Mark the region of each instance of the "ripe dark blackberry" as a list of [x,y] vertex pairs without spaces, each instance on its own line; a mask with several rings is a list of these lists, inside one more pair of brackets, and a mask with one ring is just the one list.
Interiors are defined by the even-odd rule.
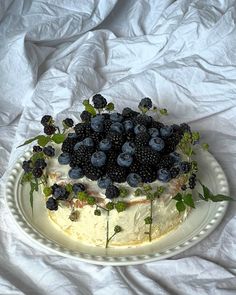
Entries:
[[196,174],[192,174],[189,179],[189,187],[190,189],[194,189],[194,188],[196,185]]
[[112,165],[110,164],[115,164],[117,162],[117,158],[119,153],[115,150],[109,149],[111,150],[107,151],[106,156],[107,154],[107,166]]
[[140,147],[142,148],[138,148],[135,155],[138,161],[143,164],[152,165],[156,165],[158,164],[160,160],[160,156],[159,153],[153,150],[149,147]]
[[34,164],[35,168],[39,168],[44,169],[47,165],[47,164],[43,158],[40,158],[36,160]]
[[43,170],[40,168],[35,167],[34,169],[33,167],[32,173],[34,177],[39,178],[43,175]]
[[33,152],[41,152],[42,150],[43,149],[39,146],[33,146]]
[[111,184],[111,185],[108,186],[105,193],[106,197],[110,199],[117,198],[119,196],[120,192],[118,188],[119,187],[115,187],[117,186]]
[[103,133],[98,132],[94,132],[90,134],[90,138],[92,138],[96,146],[97,145],[98,145],[101,140],[103,137]]
[[97,180],[102,176],[103,172],[100,168],[98,168],[94,167],[91,163],[85,163],[87,164],[83,166],[84,175],[91,180],[95,181],[96,180]]
[[67,119],[63,120],[63,123],[68,127],[72,127],[74,125],[74,121],[70,118],[65,118]]
[[180,126],[179,133],[183,135],[186,131],[187,132],[191,133],[191,129],[189,125],[185,123],[184,123],[180,124]]
[[162,153],[167,154],[168,154],[175,151],[176,147],[179,143],[181,138],[178,133],[175,133],[173,134],[165,140],[165,147],[162,152]]
[[41,120],[41,124],[44,126],[49,125],[52,121],[52,119],[53,121],[52,116],[48,115],[44,115],[46,116],[43,116]]
[[124,182],[126,181],[127,173],[127,172],[126,168],[122,167],[117,164],[114,164],[107,167],[107,172],[108,178],[109,176],[111,180],[119,183]]
[[90,137],[90,136],[93,132],[92,127],[91,129],[91,124],[89,123],[84,123],[85,137]]
[[105,119],[104,121],[104,125],[103,129],[104,127],[104,131],[107,135],[108,131],[109,133],[110,127],[112,125],[112,121],[109,119]]
[[103,116],[105,120],[110,120],[110,114],[108,113],[103,113],[102,116]]
[[77,138],[68,137],[68,139],[67,137],[63,143],[62,142],[62,146],[61,148],[62,152],[71,153],[73,152],[74,145],[76,144],[77,140]]
[[167,169],[171,169],[173,165],[173,158],[169,157],[171,156],[166,155],[164,156],[162,156],[158,165],[158,169],[166,168]]
[[129,173],[134,173],[139,174],[140,164],[134,157],[133,163],[130,165],[129,169]]
[[156,168],[155,169],[149,166],[145,165],[141,165],[138,173],[141,177],[142,178],[142,182],[146,183],[150,183],[156,180],[157,179]]
[[93,104],[96,109],[100,109],[104,108],[107,104],[107,101],[101,94],[97,94],[93,96],[92,100]]
[[163,123],[153,120],[150,125],[150,128],[155,128],[159,129],[163,127],[165,125]]
[[126,140],[129,141],[134,142],[135,138],[135,136],[134,132],[130,131],[129,130],[126,134]]
[[52,192],[53,195],[54,193],[56,188],[61,187],[56,183],[55,183],[51,186]]
[[125,136],[122,134],[115,132],[110,132],[107,134],[107,138],[111,140],[113,148],[116,149],[120,149],[122,146],[125,140]]
[[78,141],[82,141],[86,136],[86,127],[85,123],[79,123],[75,125],[74,129],[76,134],[78,138]]
[[29,173],[32,169],[31,165],[32,163],[32,161],[30,160],[26,161],[23,161],[22,166],[23,169],[25,173]]
[[138,115],[139,113],[133,110],[128,107],[126,108],[124,108],[122,112],[122,116],[126,119],[129,119],[134,117]]
[[56,129],[53,125],[45,125],[44,128],[44,133],[47,135],[51,135],[55,133]]
[[175,178],[179,175],[180,169],[177,167],[172,167],[170,170],[171,178]]
[[87,111],[84,110],[81,114],[80,117],[83,122],[89,122],[91,118],[91,114]]
[[138,124],[146,126],[144,127],[149,127],[151,124],[153,120],[152,117],[149,116],[145,114],[140,114],[135,117],[133,119],[134,124],[136,125]]
[[58,203],[54,198],[50,197],[50,199],[49,197],[46,203],[46,208],[52,211],[54,211],[58,210]]
[[43,148],[43,153],[47,156],[51,157],[55,156],[55,149],[51,146],[47,146]]
[[90,163],[90,159],[94,150],[93,147],[80,146],[78,149],[79,150],[74,151],[71,156],[70,166],[72,165],[74,168],[77,165],[83,164]]
[[138,133],[135,137],[135,140],[134,141],[137,148],[142,147],[148,145],[149,139],[150,139],[150,135],[146,132],[142,132]]

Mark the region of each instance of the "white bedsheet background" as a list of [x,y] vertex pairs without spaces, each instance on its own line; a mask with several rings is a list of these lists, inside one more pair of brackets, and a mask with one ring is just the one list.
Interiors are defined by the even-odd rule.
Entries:
[[229,180],[232,197],[236,198],[236,45],[236,1],[190,0],[171,1],[139,0],[79,0],[56,0],[20,1],[2,0],[0,4],[0,167],[1,183],[0,216],[0,294],[86,294],[105,295],[111,292],[115,295],[148,294],[236,294],[236,204],[232,203],[223,221],[214,233],[194,247],[170,259],[137,266],[123,267],[109,267],[95,266],[58,256],[48,251],[39,248],[29,242],[16,227],[8,213],[4,198],[3,185],[7,174],[5,172],[23,151],[15,148],[25,139],[41,132],[40,118],[45,114],[52,114],[59,119],[67,117],[78,118],[82,108],[82,100],[96,93],[102,93],[108,100],[116,103],[118,111],[127,105],[136,107],[140,99],[146,96],[151,97],[154,103],[169,110],[168,122],[189,122],[193,129],[200,130],[204,138],[210,145],[212,152],[224,168]]

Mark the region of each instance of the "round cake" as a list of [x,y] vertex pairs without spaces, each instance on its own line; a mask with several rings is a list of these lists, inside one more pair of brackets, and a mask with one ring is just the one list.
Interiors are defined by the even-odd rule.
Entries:
[[[141,100],[138,106],[139,111],[125,108],[120,112],[114,111],[114,104],[108,102],[101,94],[95,94],[92,99],[82,102],[86,109],[80,114],[81,122],[74,124],[73,119],[67,118],[62,122],[62,131],[50,115],[43,116],[41,120],[44,130],[44,135],[39,135],[25,142],[25,145],[37,140],[37,145],[33,145],[33,154],[31,158],[23,163],[24,174],[21,183],[29,182],[31,186],[31,193],[38,190],[40,185],[45,198],[45,202],[49,217],[56,228],[71,238],[93,246],[110,247],[135,246],[150,242],[177,228],[186,218],[191,209],[195,207],[192,192],[196,184],[198,167],[196,162],[192,160],[195,146],[199,144],[199,132],[192,132],[186,123],[166,125],[160,121],[161,116],[167,115],[167,109],[156,108],[149,97]],[[207,196],[199,194],[201,198],[208,200],[210,195],[209,189]]]

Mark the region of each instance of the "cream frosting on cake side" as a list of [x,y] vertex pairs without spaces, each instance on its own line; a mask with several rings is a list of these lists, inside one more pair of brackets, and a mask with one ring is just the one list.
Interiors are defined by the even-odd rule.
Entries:
[[[84,203],[79,200],[66,201],[61,203],[61,205],[57,211],[49,211],[49,217],[56,226],[66,234],[70,236],[72,239],[79,240],[86,244],[104,247],[106,242],[107,228],[107,220],[109,217],[109,230],[108,235],[111,236],[114,232],[114,226],[119,225],[123,230],[113,237],[109,244],[111,246],[135,246],[149,241],[149,237],[146,233],[149,229],[149,225],[144,223],[144,219],[150,215],[150,201],[144,196],[135,197],[134,193],[135,189],[123,182],[122,186],[126,186],[129,190],[129,194],[125,199],[117,197],[116,201],[121,200],[127,202],[128,208],[124,211],[119,213],[115,210],[111,210],[108,217],[107,212],[102,210],[101,216],[94,215],[94,211],[95,207]],[[181,178],[171,180],[169,183],[165,184],[157,180],[151,184],[152,187],[165,186],[165,191],[161,197],[153,201],[153,218],[151,230],[152,230],[152,240],[159,238],[177,227],[186,217],[189,211],[185,210],[183,213],[179,213],[176,208],[176,201],[171,199],[179,190],[182,182]],[[99,188],[96,181],[91,181],[85,177],[76,181],[69,179],[68,174],[69,167],[65,166],[59,165],[56,159],[52,159],[47,169],[48,179],[48,185],[50,186],[54,184],[79,182],[85,184],[87,189],[96,199],[100,206],[105,206],[110,200],[105,197],[105,191]],[[77,221],[71,221],[69,217],[72,212],[76,212],[77,217]]]

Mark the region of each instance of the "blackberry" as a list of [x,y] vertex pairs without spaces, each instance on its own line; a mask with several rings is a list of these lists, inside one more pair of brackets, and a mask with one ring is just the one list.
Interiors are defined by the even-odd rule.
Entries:
[[160,157],[159,153],[153,150],[149,147],[142,147],[137,150],[136,154],[135,154],[138,161],[143,164],[152,165],[157,165],[159,163]]
[[39,146],[33,146],[33,152],[41,152],[42,150],[43,149]]
[[91,180],[96,181],[94,180],[98,180],[102,175],[103,174],[101,169],[99,168],[94,167],[92,164],[88,163],[87,164],[83,166],[84,175]]
[[43,174],[43,170],[40,168],[35,167],[34,169],[33,167],[32,173],[35,178],[40,178]]
[[101,109],[105,107],[107,105],[107,101],[101,94],[98,94],[94,95],[92,99],[94,107],[97,109]]
[[118,188],[119,187],[115,187],[117,186],[111,184],[111,185],[108,186],[105,193],[106,197],[110,199],[117,198],[119,196],[120,192]]
[[78,141],[82,141],[86,136],[87,138],[86,131],[86,125],[83,123],[79,123],[75,125],[74,129],[78,139]]
[[109,165],[107,168],[107,174],[110,178],[111,180],[119,183],[124,182],[125,182],[127,176],[127,172],[126,168],[120,166],[116,164],[112,164],[114,165]]
[[31,172],[32,168],[31,166],[32,162],[33,161],[29,160],[27,161],[23,161],[22,166],[23,169],[25,173],[27,173]]
[[150,125],[150,128],[157,128],[158,130],[163,127],[164,127],[164,124],[160,122],[153,120]]
[[44,132],[46,135],[50,135],[54,134],[56,130],[55,126],[51,125],[45,125],[44,128]]
[[51,186],[52,192],[53,195],[54,193],[56,188],[61,187],[56,183],[55,183]]
[[84,123],[85,136],[87,137],[91,137],[90,136],[93,132],[92,128],[91,127],[90,123]]
[[181,190],[185,191],[187,188],[187,186],[186,185],[182,185],[181,188]]
[[149,139],[150,139],[150,135],[146,132],[141,132],[137,134],[135,138],[135,141],[134,141],[137,148],[142,147],[146,145],[148,145]]
[[94,145],[98,145],[101,140],[103,137],[103,133],[98,132],[94,132],[90,134],[90,139],[91,137],[94,142],[96,144]]
[[65,118],[67,119],[63,120],[63,123],[68,127],[73,127],[74,123],[74,121],[70,118]]
[[43,158],[40,158],[36,160],[34,165],[35,165],[36,168],[39,168],[44,169],[47,165],[47,164]]
[[71,156],[71,162],[76,165],[85,164],[89,162],[93,152],[93,147],[80,146],[76,151],[75,150]]
[[141,177],[142,178],[142,182],[146,183],[150,183],[156,180],[157,176],[156,173],[156,169],[153,169],[152,167],[145,165],[141,165],[138,173]]
[[134,142],[135,138],[135,136],[134,132],[130,131],[129,130],[126,134],[126,140],[129,141]]
[[109,131],[112,124],[112,121],[109,119],[105,119],[104,122],[104,132],[107,134]]
[[152,122],[153,119],[151,119],[153,118],[145,114],[140,114],[135,117],[133,119],[134,124],[136,125],[138,124],[146,126],[144,127],[149,127]]
[[180,129],[179,130],[180,134],[185,134],[183,133],[187,132],[191,133],[191,129],[189,125],[185,123],[181,123],[183,124],[180,124]]
[[170,170],[171,178],[175,178],[179,175],[180,169],[177,167],[172,167]]
[[112,164],[115,164],[117,160],[118,155],[117,151],[111,149],[111,151],[110,149],[107,153],[107,164],[108,166]]
[[102,116],[103,116],[105,120],[110,120],[110,114],[108,113],[103,113]]
[[141,109],[143,108],[148,110],[152,108],[152,102],[150,98],[146,97],[147,98],[143,98],[140,102],[138,106],[140,110]]
[[83,122],[89,122],[91,119],[91,114],[87,111],[84,110],[81,114],[80,117]]
[[196,174],[192,174],[189,179],[189,187],[190,189],[194,189],[194,188],[196,185]]
[[165,155],[167,156],[164,156],[161,158],[159,163],[158,166],[159,169],[165,168],[167,169],[171,169],[171,168],[173,165],[173,158],[171,156]]
[[51,157],[55,156],[55,149],[51,146],[47,146],[43,148],[43,153],[47,156]]
[[173,134],[169,137],[166,139],[165,140],[165,148],[163,149],[163,153],[166,154],[167,154],[171,153],[175,151],[176,147],[179,143],[181,138],[180,137],[178,133],[175,133]]
[[62,144],[61,150],[63,151],[61,152],[72,153],[73,151],[74,145],[76,144],[77,140],[77,138],[73,138],[67,137]]
[[41,122],[42,125],[45,126],[49,125],[52,121],[52,119],[53,121],[52,116],[48,115],[46,115],[42,117]]
[[54,211],[58,210],[58,203],[54,198],[50,197],[50,199],[49,197],[46,203],[46,208],[52,211]]
[[140,163],[136,160],[134,158],[134,160],[130,167],[129,168],[129,173],[137,173],[138,175],[140,167]]
[[122,146],[125,140],[125,139],[124,135],[116,132],[110,132],[107,134],[107,138],[111,140],[113,148],[116,149],[120,149]]
[[139,113],[133,110],[128,107],[127,107],[125,108],[124,108],[122,112],[122,116],[126,119],[129,119],[134,117],[138,115]]

